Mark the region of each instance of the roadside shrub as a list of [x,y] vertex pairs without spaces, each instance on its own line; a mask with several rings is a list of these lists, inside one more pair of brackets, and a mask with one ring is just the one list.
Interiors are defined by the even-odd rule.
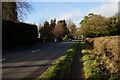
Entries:
[[84,54],[88,53],[88,51],[84,49],[80,52],[82,52]]
[[85,49],[86,47],[87,46],[83,43],[85,42],[81,42],[81,49]]
[[[97,72],[97,75],[98,73],[100,78],[104,78],[106,80],[116,80],[120,78],[120,59],[118,49],[119,51],[119,36],[105,36],[107,37],[103,37],[93,38],[91,40],[95,39],[94,40],[94,46],[93,44],[94,49],[89,49],[88,46],[85,50],[83,47],[82,53],[85,55],[83,55],[83,59],[85,62],[89,60],[89,61],[94,60],[96,61],[96,65],[95,63],[94,67],[91,67],[92,66],[92,62],[91,64],[88,63],[84,65],[88,65],[96,72]],[[89,43],[86,43],[86,45],[89,45]],[[87,51],[90,53],[89,55],[87,52]],[[92,73],[87,73],[90,74]],[[89,39],[88,41],[90,41]],[[86,76],[88,76],[87,74]],[[83,43],[82,44],[83,46]],[[108,78],[105,78],[106,77]]]
[[85,43],[87,48],[90,49],[94,49],[94,39],[88,38],[87,37],[84,41]]
[[119,38],[120,36],[107,36],[105,37],[95,38],[94,41],[94,51],[93,49],[94,54],[98,54],[96,55],[101,57],[100,61],[105,64],[104,66],[107,70],[108,73],[110,77],[112,76],[113,77],[120,78],[120,71],[119,73],[120,69],[120,65],[119,67],[120,63],[119,60],[120,62],[119,51],[119,43],[120,39]]
[[37,39],[38,35],[37,26],[32,24],[28,24],[19,22],[15,22],[6,20],[2,20],[2,42],[3,40],[2,44],[3,42],[2,46],[3,44],[3,49],[10,48],[20,47],[21,46],[32,45],[36,44]]
[[[108,80],[107,75],[108,74],[104,74],[104,68],[103,64],[100,63],[100,61],[97,61],[100,59],[98,57],[100,56],[94,56],[93,58],[93,53],[91,53],[87,50],[83,48],[82,47],[82,51],[81,51],[83,54],[83,58],[84,64],[83,62],[84,68],[83,67],[85,74],[85,79],[88,80],[94,79],[97,80],[95,79],[99,80],[103,79]],[[82,44],[86,45],[83,43],[82,43]]]

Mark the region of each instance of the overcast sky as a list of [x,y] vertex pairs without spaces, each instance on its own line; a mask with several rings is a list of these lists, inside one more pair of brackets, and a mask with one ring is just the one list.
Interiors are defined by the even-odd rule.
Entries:
[[32,9],[31,13],[28,13],[26,17],[25,19],[24,17],[24,22],[29,23],[34,23],[38,24],[41,23],[42,25],[45,20],[50,21],[50,19],[56,18],[57,20],[57,21],[62,19],[69,20],[73,21],[77,26],[78,27],[79,27],[79,23],[84,17],[85,16],[92,12],[92,13],[97,14],[101,14],[102,16],[109,17],[115,15],[115,13],[118,13],[118,3],[116,2],[29,2],[30,6],[31,4]]

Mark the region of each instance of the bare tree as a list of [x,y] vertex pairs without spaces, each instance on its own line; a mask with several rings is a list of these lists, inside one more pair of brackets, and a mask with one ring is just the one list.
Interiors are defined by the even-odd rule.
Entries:
[[63,35],[66,31],[64,25],[65,24],[63,24],[59,22],[58,22],[56,26],[54,27],[52,31],[53,35],[56,35],[54,36],[59,37]]
[[30,13],[32,9],[32,7],[26,2],[16,2],[17,6],[18,18],[18,19],[23,21],[23,18],[26,17],[28,11],[28,13]]
[[76,26],[74,22],[73,24],[73,22],[69,20],[68,23],[67,27],[69,28],[70,34],[72,36],[74,36],[76,29],[75,31]]
[[22,20],[23,22],[23,16],[24,18],[27,14],[25,13],[28,12],[30,13],[31,8],[32,9],[30,5],[26,2],[2,2],[2,19],[15,21]]

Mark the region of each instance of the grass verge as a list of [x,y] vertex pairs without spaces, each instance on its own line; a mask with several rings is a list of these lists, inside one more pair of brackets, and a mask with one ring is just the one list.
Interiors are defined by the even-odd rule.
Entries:
[[103,64],[100,63],[100,57],[98,56],[93,56],[93,54],[91,53],[86,49],[85,48],[86,45],[82,42],[81,41],[81,46],[83,55],[83,59],[84,63],[83,62],[84,68],[83,67],[85,74],[85,79],[88,80],[92,80],[90,79],[94,80],[92,79],[96,80],[100,80],[103,79],[104,80],[108,80],[108,78],[107,74],[104,73],[105,70],[104,69]]
[[72,46],[73,47],[68,50],[66,51],[68,52],[66,52],[56,61],[43,73],[35,80],[56,80],[58,78],[62,79],[65,78],[67,79],[67,77],[68,79],[71,73],[71,68],[76,54],[79,46],[79,43],[78,42],[76,43]]

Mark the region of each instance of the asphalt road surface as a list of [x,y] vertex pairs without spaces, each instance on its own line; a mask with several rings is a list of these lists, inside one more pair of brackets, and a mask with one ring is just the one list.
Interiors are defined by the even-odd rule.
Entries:
[[19,80],[28,78],[31,79],[36,77],[44,71],[42,70],[45,70],[47,66],[51,65],[54,61],[60,57],[65,51],[72,47],[72,45],[77,41],[73,40],[75,41],[62,42],[56,43],[50,43],[42,45],[31,47],[27,48],[29,47],[23,48],[15,49],[4,51],[3,50],[2,63],[2,74],[3,80],[11,79],[12,80],[17,80],[15,79]]

